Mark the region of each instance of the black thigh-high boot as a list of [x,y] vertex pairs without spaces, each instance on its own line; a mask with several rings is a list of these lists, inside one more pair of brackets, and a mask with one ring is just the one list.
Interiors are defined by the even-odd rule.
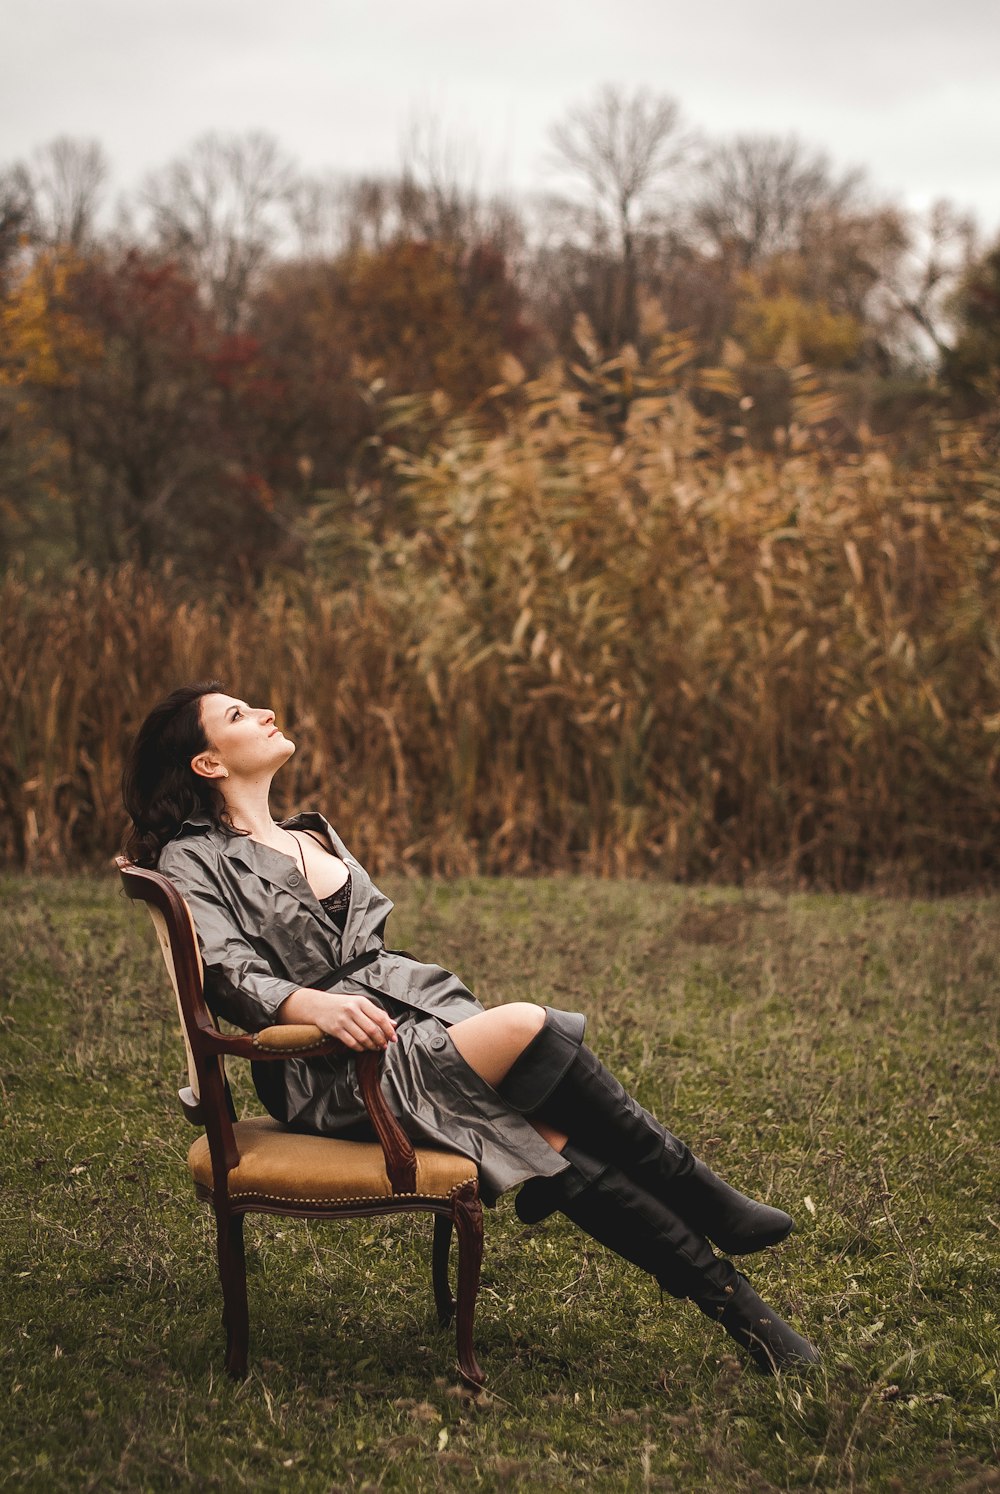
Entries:
[[[748,1198],[718,1176],[634,1099],[582,1041],[584,1017],[547,1007],[545,1023],[499,1084],[498,1091],[511,1106],[562,1131],[592,1155],[613,1162],[644,1189],[681,1214],[685,1221],[729,1254],[749,1254],[782,1241],[795,1226],[786,1212]],[[540,1202],[544,1181],[539,1179],[536,1191]]]
[[[653,1276],[673,1297],[690,1299],[748,1352],[756,1365],[767,1373],[820,1361],[818,1351],[760,1298],[745,1277],[728,1261],[716,1255],[707,1241],[661,1200],[645,1192],[624,1172],[610,1164],[584,1178],[574,1163],[587,1162],[572,1145],[567,1148],[572,1166],[550,1180],[558,1209],[592,1237]],[[522,1205],[531,1184],[519,1194],[516,1205],[519,1216],[532,1223],[534,1214]]]

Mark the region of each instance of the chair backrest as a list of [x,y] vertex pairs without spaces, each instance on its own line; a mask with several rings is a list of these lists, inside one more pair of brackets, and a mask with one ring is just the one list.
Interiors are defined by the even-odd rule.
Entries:
[[[189,1086],[177,1092],[185,1116],[195,1124],[204,1124],[201,1065],[196,1057],[197,1030],[216,1023],[204,1000],[204,971],[190,909],[173,883],[161,873],[135,865],[119,855],[116,864],[126,895],[144,904],[152,922],[166,969],[174,992],[186,1057]],[[224,1061],[215,1054],[208,1061],[220,1067],[227,1106],[232,1119],[233,1107],[224,1071]]]

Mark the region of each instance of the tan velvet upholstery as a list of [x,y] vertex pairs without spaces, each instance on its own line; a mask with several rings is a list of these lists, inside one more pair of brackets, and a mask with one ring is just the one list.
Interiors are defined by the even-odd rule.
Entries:
[[[292,1132],[268,1116],[236,1122],[233,1127],[241,1162],[228,1175],[228,1193],[233,1201],[249,1195],[297,1204],[318,1204],[392,1198],[392,1188],[386,1174],[384,1153],[377,1142],[347,1141]],[[418,1147],[415,1196],[448,1198],[456,1188],[479,1177],[475,1164],[458,1154]],[[191,1147],[187,1159],[195,1182],[210,1190],[213,1184],[208,1141],[203,1134]]]
[[327,1041],[323,1032],[314,1025],[283,1024],[269,1027],[254,1033],[252,1039],[254,1047],[269,1052],[288,1052],[305,1051]]

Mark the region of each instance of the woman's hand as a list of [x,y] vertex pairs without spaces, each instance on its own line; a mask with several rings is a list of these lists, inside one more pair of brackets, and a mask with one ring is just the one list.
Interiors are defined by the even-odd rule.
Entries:
[[384,1010],[365,996],[346,992],[327,992],[309,988],[298,988],[282,1003],[276,1014],[279,1022],[313,1024],[326,1034],[336,1038],[355,1051],[384,1049],[389,1043],[397,1041],[394,1022]]

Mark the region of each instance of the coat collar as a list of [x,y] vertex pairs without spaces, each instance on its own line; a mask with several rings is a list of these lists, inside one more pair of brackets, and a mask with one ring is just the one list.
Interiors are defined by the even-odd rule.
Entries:
[[[217,826],[206,812],[196,811],[186,818],[177,833],[178,838],[188,834],[205,834],[228,855],[238,854],[241,846],[246,848],[248,841],[251,847],[268,850],[247,836],[229,832]],[[298,828],[319,830],[327,836],[332,847],[341,858],[358,865],[327,819],[320,813],[313,811],[303,811],[277,822],[281,828],[292,829]]]
[[[238,861],[259,877],[291,894],[315,915],[324,916],[311,887],[292,858],[261,844],[248,836],[229,833],[213,824],[209,814],[197,811],[185,820],[178,834],[205,834],[227,859]],[[348,949],[371,899],[371,883],[363,867],[353,856],[327,819],[316,811],[303,811],[277,823],[283,828],[317,830],[326,836],[335,854],[345,861],[351,871],[351,891],[343,939],[344,950]]]

